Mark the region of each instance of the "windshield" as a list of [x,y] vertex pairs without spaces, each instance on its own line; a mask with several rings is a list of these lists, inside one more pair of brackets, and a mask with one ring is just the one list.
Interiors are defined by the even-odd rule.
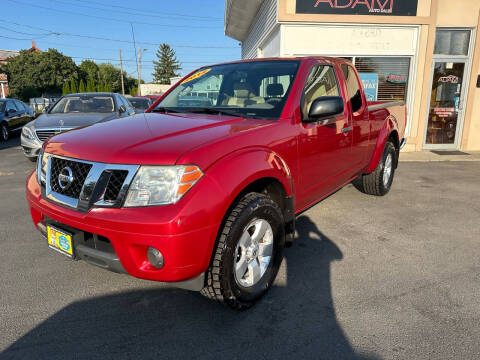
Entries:
[[150,106],[150,102],[148,99],[142,98],[129,98],[130,103],[137,109],[145,109],[145,110]]
[[214,66],[201,69],[183,81],[176,87],[153,109],[159,111],[192,112],[199,112],[214,113],[215,111],[235,114],[240,116],[276,119],[280,116],[299,67],[299,61],[288,60],[284,61],[264,61],[248,62]]
[[65,97],[56,103],[49,113],[53,114],[58,113],[110,113],[115,111],[114,102],[112,96],[98,95],[88,95],[84,96],[71,96]]

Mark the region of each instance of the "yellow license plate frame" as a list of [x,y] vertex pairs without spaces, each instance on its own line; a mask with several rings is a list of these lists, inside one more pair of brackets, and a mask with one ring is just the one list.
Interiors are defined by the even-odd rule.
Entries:
[[54,250],[61,253],[66,256],[72,259],[74,258],[73,243],[72,238],[72,234],[68,233],[53,226],[47,224],[47,238],[48,246]]

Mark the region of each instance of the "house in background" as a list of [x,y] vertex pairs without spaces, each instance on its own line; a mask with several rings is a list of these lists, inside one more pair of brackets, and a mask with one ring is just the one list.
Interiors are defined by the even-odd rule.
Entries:
[[[0,72],[0,97],[3,98],[7,97],[9,93],[7,75],[5,74]],[[19,55],[19,51],[7,50],[0,50],[0,64],[5,64],[8,60],[10,58]]]

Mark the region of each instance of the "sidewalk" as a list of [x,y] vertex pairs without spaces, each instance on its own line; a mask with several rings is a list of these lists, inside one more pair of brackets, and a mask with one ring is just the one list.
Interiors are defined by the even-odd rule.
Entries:
[[460,162],[469,161],[480,161],[480,152],[461,152],[446,151],[444,155],[439,151],[436,153],[429,151],[421,151],[419,152],[401,152],[399,161],[408,162],[425,162],[448,161],[462,161]]

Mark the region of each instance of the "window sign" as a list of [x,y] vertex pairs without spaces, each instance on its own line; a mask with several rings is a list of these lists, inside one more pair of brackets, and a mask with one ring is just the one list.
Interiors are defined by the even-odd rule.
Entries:
[[392,73],[389,73],[385,74],[385,81],[390,83],[399,84],[406,84],[408,79],[408,77],[407,75]]
[[333,14],[356,15],[382,15],[405,16],[416,16],[418,0],[296,0],[296,13],[313,14]]
[[362,81],[367,101],[377,101],[378,88],[378,84],[379,80],[378,74],[372,73],[359,73],[360,78]]

